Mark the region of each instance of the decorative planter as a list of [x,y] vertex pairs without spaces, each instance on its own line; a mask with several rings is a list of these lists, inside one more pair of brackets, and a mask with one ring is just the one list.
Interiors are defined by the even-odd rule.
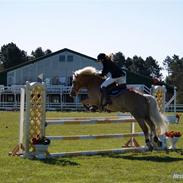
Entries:
[[176,144],[180,137],[167,137],[169,144],[169,148],[167,149],[170,149],[175,150],[176,148]]
[[46,159],[48,155],[48,146],[50,145],[39,144],[35,144],[34,146],[35,150],[34,154],[37,159]]

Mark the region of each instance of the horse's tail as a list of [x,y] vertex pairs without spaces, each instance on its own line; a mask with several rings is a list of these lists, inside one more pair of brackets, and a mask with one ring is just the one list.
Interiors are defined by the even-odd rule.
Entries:
[[157,132],[158,131],[160,131],[160,134],[164,134],[168,129],[168,121],[166,117],[161,113],[159,112],[159,108],[157,103],[155,97],[154,97],[150,95],[146,95],[144,96],[148,99],[149,107],[149,116],[152,122],[155,124]]

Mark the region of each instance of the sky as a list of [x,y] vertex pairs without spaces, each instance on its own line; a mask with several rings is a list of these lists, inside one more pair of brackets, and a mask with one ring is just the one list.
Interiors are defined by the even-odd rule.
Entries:
[[0,0],[0,46],[13,42],[21,49],[26,51],[30,55],[32,50],[41,47],[45,50],[50,48],[53,52],[64,48],[68,48],[87,55],[96,58],[99,53],[103,52],[107,54],[121,52],[127,57],[140,56],[144,59],[149,56],[151,56],[158,61],[161,67],[164,59],[168,56],[179,55],[182,59],[183,55],[183,0]]

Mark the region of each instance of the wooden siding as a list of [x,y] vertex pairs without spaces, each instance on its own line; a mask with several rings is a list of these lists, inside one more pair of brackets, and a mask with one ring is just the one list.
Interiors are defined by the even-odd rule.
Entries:
[[[17,84],[25,84],[26,80],[32,82],[37,81],[38,76],[42,74],[43,74],[43,80],[47,79],[45,78],[50,78],[51,80],[55,78],[65,77],[67,78],[72,76],[72,72],[78,69],[80,69],[87,66],[93,66],[97,68],[97,69],[101,69],[102,68],[101,64],[95,63],[94,59],[90,59],[90,57],[84,57],[81,55],[69,51],[65,51],[60,53],[52,55],[49,57],[44,58],[36,62],[31,63],[27,65],[17,68],[8,72],[7,75],[7,83],[8,85]],[[69,61],[67,60],[67,56],[73,56],[73,61]],[[65,55],[65,61],[60,61],[60,56],[62,56]]]

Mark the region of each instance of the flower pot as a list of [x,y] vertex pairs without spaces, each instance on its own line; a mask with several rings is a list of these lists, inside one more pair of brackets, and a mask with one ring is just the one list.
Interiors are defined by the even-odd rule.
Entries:
[[40,144],[36,144],[34,145],[35,151],[35,157],[39,159],[46,159],[46,158],[48,154],[48,147],[49,145]]
[[176,148],[176,144],[178,140],[180,137],[170,137],[168,138],[169,142],[170,146],[169,144],[169,149],[175,150]]

